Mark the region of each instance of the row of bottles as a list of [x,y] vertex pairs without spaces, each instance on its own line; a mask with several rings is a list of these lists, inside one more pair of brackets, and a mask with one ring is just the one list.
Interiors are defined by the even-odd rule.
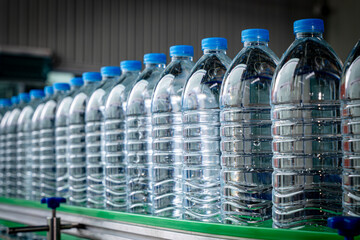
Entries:
[[141,61],[122,61],[120,67],[103,67],[100,72],[85,72],[82,78],[73,78],[70,83],[57,83],[43,90],[31,90],[30,95],[23,93],[17,98],[0,100],[2,118],[0,128],[0,195],[36,200],[42,197],[59,196],[68,198],[71,205],[183,219],[232,224],[250,224],[272,219],[275,227],[289,228],[312,224],[323,224],[328,217],[341,214],[360,216],[360,209],[358,128],[360,88],[358,84],[360,77],[358,63],[360,45],[356,46],[347,60],[341,77],[342,63],[322,36],[324,27],[321,19],[305,19],[294,22],[295,40],[280,60],[268,47],[269,33],[263,29],[249,29],[242,32],[244,47],[232,61],[226,54],[227,42],[225,38],[207,38],[202,40],[203,57],[193,64],[193,47],[183,45],[170,47],[171,62],[166,66],[166,55],[158,53],[145,54],[144,59],[145,69],[141,72]]

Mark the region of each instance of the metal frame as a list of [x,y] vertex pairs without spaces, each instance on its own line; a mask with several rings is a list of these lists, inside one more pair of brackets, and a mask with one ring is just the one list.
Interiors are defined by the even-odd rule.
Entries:
[[[138,224],[127,223],[119,221],[113,221],[100,218],[86,216],[61,212],[56,213],[61,218],[63,223],[80,223],[85,225],[85,229],[78,229],[64,230],[61,232],[84,238],[93,239],[122,240],[128,239],[137,240],[150,240],[161,239],[184,240],[205,240],[226,239],[249,240],[249,238],[243,238],[218,235],[205,234],[194,232],[178,230],[171,230],[164,228],[154,227]],[[44,225],[51,212],[47,210],[26,207],[4,204],[0,204],[1,219],[20,223],[28,225]]]

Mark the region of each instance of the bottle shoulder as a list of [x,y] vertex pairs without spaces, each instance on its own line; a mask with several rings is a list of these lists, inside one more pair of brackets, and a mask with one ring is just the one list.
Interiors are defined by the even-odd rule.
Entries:
[[21,112],[21,108],[17,107],[13,109],[10,114],[8,118],[7,125],[8,126],[16,125]]
[[182,109],[185,110],[213,109],[219,109],[219,102],[220,90],[225,74],[227,70],[230,65],[231,60],[226,54],[222,53],[210,53],[202,56],[195,65],[187,81],[183,92],[182,99]]
[[23,108],[21,112],[18,120],[18,124],[21,125],[28,121],[29,119],[30,121],[32,116],[34,112],[34,111],[33,107],[30,105],[28,105]]
[[191,74],[192,74],[199,70],[203,70],[207,71],[216,68],[226,68],[226,69],[230,66],[231,62],[231,59],[226,54],[222,53],[210,53],[208,54],[204,54],[195,64],[191,72]]
[[243,64],[251,75],[255,75],[260,72],[263,72],[267,70],[265,64],[272,68],[276,68],[279,63],[279,59],[273,51],[269,47],[263,46],[250,46],[248,47],[244,47],[237,55],[233,60],[230,65],[226,74],[227,76],[238,64]]
[[284,54],[274,74],[271,90],[271,100],[272,104],[321,104],[328,101],[332,102],[339,99],[340,76],[342,68],[342,63],[331,47],[322,38],[309,37],[295,40]]
[[306,37],[308,38],[297,39],[292,43],[283,55],[278,65],[278,69],[280,69],[289,61],[298,61],[297,70],[296,74],[301,74],[305,72],[321,70],[333,70],[339,72],[342,68],[342,63],[340,59],[330,45],[323,39],[312,37]]
[[160,78],[160,76],[164,69],[162,68],[155,67],[153,68],[147,68],[140,74],[130,92],[128,98],[126,110],[126,114],[129,115],[145,114],[149,113],[151,105],[151,98],[155,87]]
[[220,102],[220,108],[234,107],[241,108],[269,108],[269,95],[272,78],[278,63],[278,58],[267,46],[249,46],[242,49],[233,61],[225,76],[221,89]]
[[[116,108],[120,106],[125,102],[127,101],[130,92],[135,84],[137,79],[139,75],[139,72],[125,72],[120,78],[118,83],[114,85],[110,91],[106,93],[104,97],[105,105],[105,112],[109,112],[113,112],[113,108],[112,110],[111,107],[116,107]],[[107,115],[106,113],[104,114]]]
[[36,123],[40,118],[40,116],[45,104],[45,101],[42,101],[36,108],[32,117],[32,121],[34,126],[36,125]]
[[184,86],[194,64],[192,61],[187,61],[180,60],[171,62],[165,70],[156,86],[152,97],[151,110],[153,113],[160,112],[170,112],[172,111],[177,112],[181,111],[181,99]]
[[345,62],[341,78],[341,86],[340,95],[341,99],[345,101],[348,100],[360,100],[360,41],[358,41],[350,53]]
[[104,88],[99,88],[95,90],[90,96],[86,107],[86,111],[92,111],[94,109],[99,108],[102,104],[103,106],[103,101],[102,101],[104,96],[106,92]]

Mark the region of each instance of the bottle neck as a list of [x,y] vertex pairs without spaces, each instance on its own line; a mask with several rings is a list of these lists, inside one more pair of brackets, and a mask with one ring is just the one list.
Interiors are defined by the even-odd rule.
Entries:
[[140,72],[140,70],[124,70],[126,69],[122,70],[123,75],[125,73],[136,74]]
[[172,56],[171,59],[171,61],[182,60],[189,61],[193,61],[193,57],[189,56]]
[[76,86],[72,85],[71,88],[72,91],[76,90],[81,88],[81,86]]
[[31,101],[39,100],[41,98],[37,97],[31,97]]
[[244,47],[257,46],[264,46],[268,47],[268,42],[264,41],[245,41],[244,43]]
[[103,81],[114,79],[118,79],[120,77],[118,76],[111,76],[107,75],[109,76],[104,76],[102,80]]
[[66,92],[66,90],[54,90],[54,94],[62,94]]
[[165,64],[161,63],[146,63],[145,66],[145,68],[165,68]]
[[84,80],[84,85],[89,85],[94,84],[100,81],[94,81]]
[[320,32],[298,32],[300,33],[296,33],[296,39],[306,38],[308,37],[321,38],[321,39],[323,38],[323,34]]
[[203,52],[205,54],[217,54],[221,53],[226,54],[226,50],[224,49],[204,49]]

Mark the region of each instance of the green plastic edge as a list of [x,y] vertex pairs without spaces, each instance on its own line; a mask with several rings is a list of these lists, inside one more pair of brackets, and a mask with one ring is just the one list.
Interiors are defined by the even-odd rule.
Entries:
[[[26,226],[23,224],[6,220],[0,219],[0,224],[5,226],[8,227],[21,227]],[[81,238],[66,234],[61,234],[61,239],[64,240],[85,240],[85,238]],[[44,232],[36,232],[36,234],[44,236],[47,234]]]
[[[301,239],[318,240],[322,239],[327,240],[342,240],[344,238],[333,232],[311,231],[284,229],[276,229],[268,227],[263,227],[241,226],[210,223],[180,220],[143,215],[119,212],[112,211],[78,207],[63,204],[57,211],[94,217],[130,223],[180,230],[202,233],[247,238],[270,240],[286,239],[303,240]],[[3,198],[0,197],[0,203],[16,205],[26,207],[38,208],[48,210],[46,206],[34,201],[23,200],[19,199]],[[355,239],[360,240],[360,236]],[[264,224],[265,226],[269,224]]]

